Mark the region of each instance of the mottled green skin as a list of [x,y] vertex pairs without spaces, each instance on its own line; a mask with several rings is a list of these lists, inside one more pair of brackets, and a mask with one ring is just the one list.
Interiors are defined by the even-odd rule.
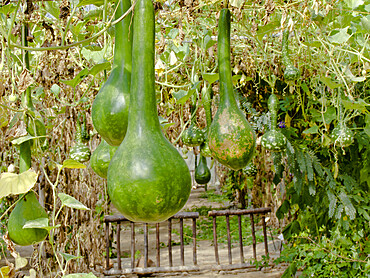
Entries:
[[331,134],[332,140],[335,145],[336,146],[343,147],[347,147],[351,145],[354,141],[354,135],[353,131],[344,124],[340,124],[340,125],[336,127],[333,129]]
[[136,2],[133,26],[134,30],[133,49],[133,61],[131,89],[128,127],[127,134],[111,160],[108,170],[107,187],[109,196],[114,206],[128,219],[135,222],[157,223],[168,219],[180,210],[185,204],[189,197],[191,189],[191,178],[189,170],[185,162],[179,153],[164,136],[161,131],[157,113],[155,87],[154,56],[154,19],[154,8],[151,0],[140,0]]
[[274,94],[271,94],[267,102],[270,114],[271,129],[264,134],[261,139],[261,144],[265,149],[270,151],[277,152],[285,150],[287,141],[286,138],[280,131],[276,130],[277,122],[277,114],[279,107],[279,101],[278,97]]
[[200,155],[199,159],[199,163],[196,168],[195,171],[195,181],[199,184],[206,184],[210,181],[211,177],[211,173],[210,170],[207,165],[206,157]]
[[[128,16],[115,26],[115,43],[113,69],[109,77],[100,90],[95,99],[92,106],[92,119],[94,127],[106,142],[113,146],[119,146],[125,136],[127,130],[131,74],[132,61],[131,57],[132,41],[132,30],[130,30],[131,16]],[[122,0],[116,14],[116,18],[120,17],[131,7],[131,0]]]
[[284,79],[287,81],[293,81],[297,80],[300,76],[300,70],[294,66],[292,65],[288,65],[290,66],[287,66],[284,72]]
[[102,139],[101,142],[94,151],[91,156],[90,161],[90,165],[94,172],[101,177],[106,179],[107,177],[108,167],[111,160],[118,147],[114,146],[110,146],[107,142]]
[[48,218],[48,215],[39,203],[33,191],[30,191],[25,195],[23,199],[18,202],[12,211],[9,217],[7,226],[10,239],[15,243],[19,245],[25,246],[37,243],[43,241],[46,237],[48,233],[46,229],[33,228],[29,228],[23,229],[24,224],[28,221],[33,220],[40,218]]
[[233,89],[230,56],[230,13],[228,9],[223,9],[220,14],[219,24],[218,45],[218,59],[220,79],[220,103],[217,111],[212,123],[209,128],[208,139],[209,148],[213,157],[222,164],[232,169],[237,170],[245,167],[252,158],[256,147],[256,136],[251,126],[242,111],[238,108]]
[[264,134],[261,139],[261,146],[268,150],[277,152],[285,150],[287,141],[286,142],[286,137],[280,132],[278,130],[272,129]]
[[193,147],[198,146],[199,146],[204,142],[205,138],[204,132],[195,125],[195,123],[192,123],[183,133],[181,137],[182,140],[185,145]]
[[238,107],[228,107],[227,108],[219,107],[211,125],[208,137],[209,142],[208,142],[212,157],[222,164],[234,170],[238,170],[245,167],[252,158],[256,147],[256,137],[252,128]]
[[70,158],[81,163],[88,161],[90,159],[91,153],[90,148],[86,145],[81,142],[76,142],[74,146],[70,149]]

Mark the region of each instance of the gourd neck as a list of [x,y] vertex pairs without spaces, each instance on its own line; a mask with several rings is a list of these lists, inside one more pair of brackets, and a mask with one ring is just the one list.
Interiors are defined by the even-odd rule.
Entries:
[[220,15],[219,23],[218,46],[218,62],[219,70],[220,92],[220,106],[223,107],[227,106],[230,107],[237,107],[237,105],[233,89],[232,78],[231,63],[230,54],[231,50],[230,45],[230,25],[231,27],[230,18],[230,11],[227,9],[222,9]]
[[284,30],[282,34],[282,61],[285,67],[290,66],[294,65],[293,64],[290,59],[289,54],[289,50],[288,45],[289,41],[289,30],[288,28]]
[[134,17],[134,25],[135,31],[133,36],[132,59],[136,63],[133,63],[132,70],[130,101],[128,127],[128,135],[132,132],[138,137],[142,136],[146,132],[153,134],[155,131],[161,133],[157,111],[155,87],[155,76],[154,57],[155,53],[154,44],[155,37],[154,8],[151,0],[140,0],[136,2]]
[[[121,71],[131,73],[132,59],[131,61],[132,39],[132,35],[133,31],[131,27],[131,21],[132,13],[129,13],[125,18],[115,25],[115,39],[114,50],[113,67],[123,68]],[[131,0],[122,0],[120,2],[115,15],[116,20],[122,16],[131,6]],[[124,67],[121,66],[124,65]]]

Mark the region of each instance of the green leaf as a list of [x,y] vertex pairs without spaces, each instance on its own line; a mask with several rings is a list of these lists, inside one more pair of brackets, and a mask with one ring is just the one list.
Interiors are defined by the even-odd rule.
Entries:
[[36,172],[31,169],[28,170],[20,174],[10,173],[6,172],[1,174],[0,179],[0,199],[7,196],[11,194],[17,195],[19,194],[23,194],[27,192],[35,185],[37,181],[38,175]]
[[86,168],[86,165],[83,164],[72,159],[67,159],[63,161],[62,169],[66,168],[73,169],[79,169]]
[[337,199],[335,195],[330,191],[332,190],[328,190],[327,193],[329,201],[329,216],[331,219],[334,215],[335,209],[336,209]]
[[353,10],[354,9],[355,9],[360,6],[364,4],[364,1],[362,0],[345,0],[344,2],[346,3],[349,8]]
[[267,24],[263,26],[258,26],[257,36],[258,40],[262,42],[263,37],[266,35],[268,36],[269,35],[273,32],[279,27],[280,27],[280,20],[276,19],[277,20],[271,21]]
[[57,3],[53,1],[45,1],[45,3],[43,3],[43,5],[45,8],[46,12],[47,12],[53,16],[53,17],[57,19],[59,18],[60,10]]
[[62,80],[62,79],[59,81],[74,88],[89,74],[89,70],[86,68],[85,68],[79,72],[72,80]]
[[76,209],[85,210],[91,210],[88,208],[80,202],[73,197],[64,193],[59,193],[58,196],[59,197],[61,201],[63,206],[65,206]]
[[278,219],[283,219],[285,214],[289,211],[290,207],[290,205],[289,200],[285,199],[284,201],[278,209],[277,208],[276,215]]
[[94,76],[95,76],[99,73],[104,70],[109,70],[111,66],[111,63],[109,62],[106,62],[98,64],[95,65],[90,69],[88,74],[90,74]]
[[[91,4],[96,6],[98,7],[104,4],[104,0],[80,0],[77,6],[77,7],[88,6],[86,5],[91,5]],[[110,2],[114,2],[112,1],[108,1],[108,3]]]
[[360,98],[355,101],[348,100],[346,99],[342,99],[342,103],[344,107],[345,108],[349,110],[358,110],[363,113],[367,113],[367,106],[370,106],[370,104],[366,103],[363,99]]
[[203,73],[202,75],[203,79],[207,81],[210,84],[212,84],[218,80],[219,80],[219,73]]
[[69,254],[63,252],[59,252],[59,253],[65,260],[67,262],[74,259],[79,259],[84,257],[82,256],[77,256]]
[[314,134],[318,133],[319,127],[316,125],[313,126],[307,129],[302,132],[304,134]]
[[48,231],[55,229],[61,226],[60,224],[59,224],[55,226],[49,226],[48,222],[49,222],[48,218],[37,218],[39,219],[30,220],[26,222],[23,226],[23,228],[35,228],[44,229]]
[[11,143],[14,145],[19,145],[27,141],[34,139],[40,138],[44,138],[47,136],[35,136],[25,135],[27,136],[23,136],[12,140]]
[[74,273],[76,274],[71,274],[65,275],[61,278],[98,278],[92,273],[87,274],[83,273]]
[[338,196],[342,203],[343,203],[346,214],[348,215],[351,220],[354,220],[356,215],[356,210],[350,200],[347,194],[343,191],[341,191],[341,192]]
[[25,258],[20,256],[17,256],[15,259],[15,270],[21,269],[22,268],[26,266],[27,266],[28,262],[29,261]]
[[351,36],[347,33],[349,26],[346,27],[338,30],[340,31],[335,34],[330,36],[329,35],[328,39],[330,42],[338,44],[342,44],[346,43]]
[[58,97],[61,91],[61,89],[59,85],[55,84],[53,84],[50,89],[51,92],[57,97]]
[[333,90],[342,86],[343,85],[339,84],[331,79],[331,78],[323,76],[322,76],[318,79],[331,89]]

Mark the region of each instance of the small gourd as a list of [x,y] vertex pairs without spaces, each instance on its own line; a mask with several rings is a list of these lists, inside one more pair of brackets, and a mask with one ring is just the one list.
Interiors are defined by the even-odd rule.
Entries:
[[276,129],[277,123],[277,114],[279,101],[276,95],[275,94],[271,94],[268,100],[268,106],[270,113],[271,119],[270,121],[271,125],[271,129],[264,134],[261,139],[261,144],[266,150],[273,151],[277,152],[282,151],[286,148],[286,137],[281,132]]
[[166,220],[182,209],[189,197],[191,189],[191,178],[188,166],[177,150],[166,138],[162,133],[157,113],[155,85],[155,66],[154,62],[155,52],[155,23],[154,8],[152,0],[138,0],[135,5],[133,25],[133,48],[132,57],[133,61],[130,100],[127,134],[111,160],[108,170],[107,185],[108,194],[113,204],[120,213],[133,222],[159,223]]
[[205,140],[200,146],[200,153],[205,157],[212,157],[212,154],[209,147],[208,140]]
[[8,221],[7,226],[9,237],[13,242],[19,245],[24,246],[31,245],[40,242],[44,240],[48,234],[47,230],[40,228],[22,228],[28,220],[29,221],[41,218],[48,218],[48,216],[44,209],[38,201],[34,192],[30,191],[18,202],[10,214]]
[[91,156],[90,161],[90,165],[94,172],[101,177],[105,179],[107,178],[108,167],[111,160],[118,147],[109,145],[103,138],[100,143],[94,151]]
[[86,115],[84,112],[82,115],[82,122],[80,122],[81,128],[81,139],[83,143],[88,143],[90,139],[90,135],[87,128],[86,121]]
[[90,159],[91,153],[90,149],[87,145],[82,142],[81,128],[80,124],[77,124],[76,128],[75,145],[71,147],[70,152],[70,158],[81,163],[88,161]]
[[197,126],[194,120],[192,120],[190,125],[183,133],[181,137],[183,143],[188,146],[192,147],[199,146],[204,142],[205,138],[204,132],[199,128]]
[[342,148],[350,146],[354,141],[354,134],[352,130],[348,127],[347,127],[345,123],[341,123],[331,131],[331,136],[334,146],[337,146]]
[[[94,127],[104,140],[109,144],[113,146],[119,146],[126,134],[128,118],[128,108],[130,90],[132,59],[131,61],[132,44],[132,35],[133,31],[130,27],[131,23],[131,13],[120,22],[115,25],[115,36],[114,53],[113,68],[110,75],[96,96],[92,106],[92,119]],[[123,15],[131,6],[131,0],[121,0],[115,15],[116,19]]]
[[257,174],[257,167],[251,162],[244,168],[243,169],[243,173],[247,176],[251,177],[255,177]]
[[197,166],[195,170],[195,181],[199,184],[206,184],[210,181],[211,177],[211,173],[209,167],[208,169],[206,157],[204,157],[201,153],[199,159],[199,163]]
[[293,81],[297,80],[300,76],[300,72],[298,68],[295,67],[290,59],[289,54],[289,49],[288,45],[289,39],[289,30],[288,28],[283,31],[282,44],[282,61],[285,67],[284,75],[284,79],[287,81]]
[[227,9],[223,9],[220,14],[219,23],[218,46],[218,55],[220,94],[220,103],[215,116],[209,128],[208,138],[208,142],[212,157],[225,166],[234,170],[238,170],[246,166],[253,157],[256,145],[256,136],[251,126],[237,104],[233,90],[231,64],[230,55],[230,11]]

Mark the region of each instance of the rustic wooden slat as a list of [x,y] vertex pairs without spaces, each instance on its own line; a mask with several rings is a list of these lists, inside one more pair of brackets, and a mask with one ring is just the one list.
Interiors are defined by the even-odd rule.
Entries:
[[253,254],[255,260],[257,259],[256,250],[256,243],[255,230],[254,219],[253,214],[250,214],[251,226],[252,238]]
[[171,219],[172,218],[168,219],[168,252],[169,262],[169,266],[171,267],[173,266],[172,255],[172,223]]
[[[169,218],[172,219],[178,219],[195,218],[199,218],[199,213],[197,212],[180,212]],[[104,222],[108,222],[129,221],[126,217],[120,214],[115,214],[117,215],[106,215],[104,218]]]
[[135,266],[135,251],[136,253],[135,246],[135,223],[133,222],[131,222],[131,268],[134,268]]
[[271,208],[267,207],[268,208],[259,208],[251,209],[233,210],[213,210],[208,212],[208,215],[211,216],[216,216],[235,215],[239,215],[254,214],[258,214],[271,212]]
[[213,241],[215,254],[215,258],[216,262],[218,265],[220,264],[219,259],[218,249],[217,234],[217,229],[216,216],[213,216]]
[[149,248],[148,243],[148,223],[145,223],[144,226],[144,268],[147,268],[148,266],[148,246]]
[[197,265],[197,261],[196,244],[196,218],[193,218],[192,221],[193,223],[192,228],[193,244],[193,264],[196,265]]
[[156,253],[157,251],[156,256],[156,266],[159,267],[160,267],[160,234],[159,223],[156,223]]
[[268,251],[268,242],[266,229],[266,225],[265,216],[262,216],[262,218],[263,232],[264,238],[265,254],[267,258],[269,252]]
[[227,236],[228,250],[228,258],[229,264],[232,264],[232,258],[231,241],[230,224],[229,215],[226,215],[227,232]]
[[109,269],[110,268],[109,263],[110,263],[109,254],[110,241],[109,238],[109,227],[110,223],[108,222],[106,223],[105,224],[105,232],[106,248],[106,269]]
[[242,226],[241,215],[238,215],[238,225],[239,239],[240,255],[241,264],[242,263],[244,263],[244,258],[243,247],[243,243]]
[[180,218],[180,257],[182,266],[186,265],[185,264],[184,257],[184,242],[183,225],[183,220],[184,219]]
[[121,251],[120,244],[121,240],[120,239],[121,228],[121,224],[119,221],[117,224],[117,237],[116,235],[117,241],[117,259],[118,269],[121,270]]

